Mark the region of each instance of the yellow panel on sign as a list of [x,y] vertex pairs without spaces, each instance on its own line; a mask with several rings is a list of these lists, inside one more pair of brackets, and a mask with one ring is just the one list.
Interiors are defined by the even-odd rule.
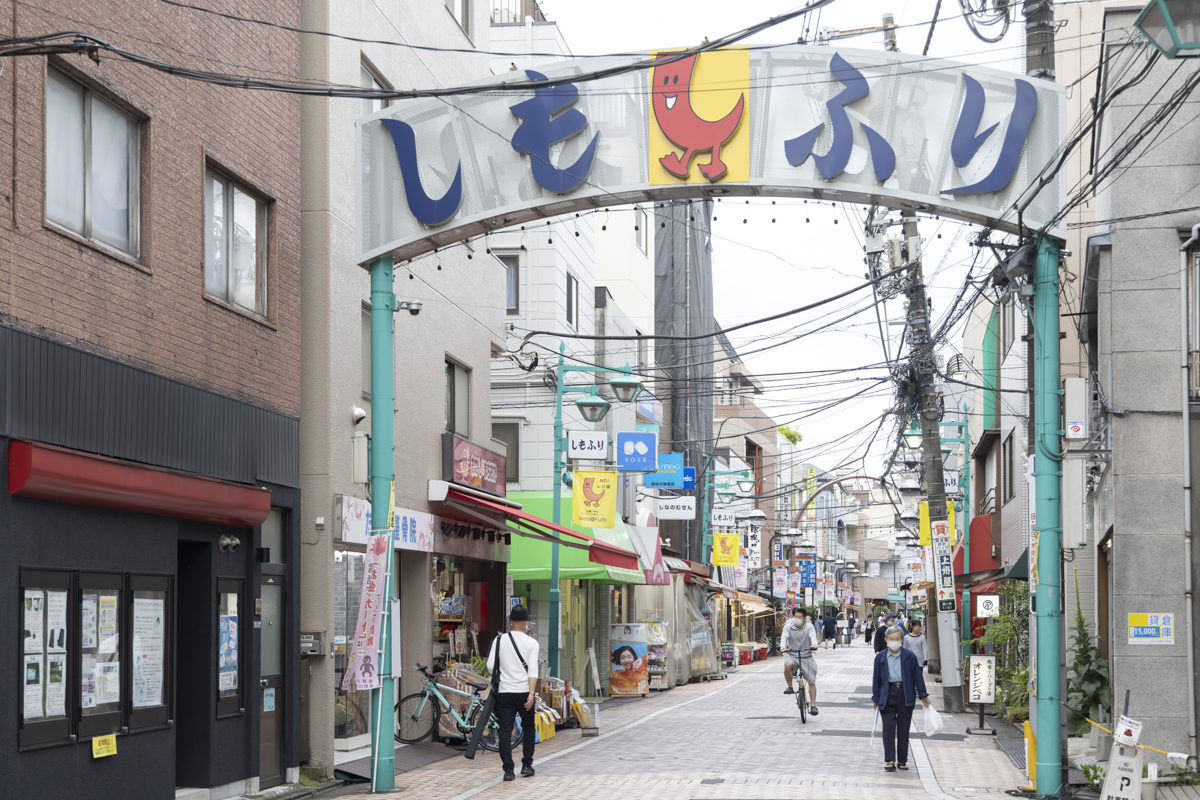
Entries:
[[[651,84],[648,149],[649,181],[651,185],[722,182],[747,182],[749,178],[749,102],[749,52],[744,47],[711,51],[655,67],[650,74]],[[655,51],[650,56],[665,55],[679,51]]]
[[739,564],[740,533],[714,532],[713,537],[712,561],[713,566],[735,567]]
[[111,735],[99,736],[92,739],[92,753],[94,758],[106,757],[117,754],[116,734],[109,734]]
[[[930,546],[932,543],[929,510],[927,501],[920,501],[919,506],[919,543],[923,546]],[[954,501],[947,501],[947,518],[952,547],[956,544],[956,527]]]
[[575,471],[573,475],[573,521],[578,526],[605,529],[614,527],[618,475],[614,472],[590,471]]

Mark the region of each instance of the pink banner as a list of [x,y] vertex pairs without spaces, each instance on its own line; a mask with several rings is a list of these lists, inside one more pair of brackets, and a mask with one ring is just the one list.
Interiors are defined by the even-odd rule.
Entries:
[[342,690],[367,690],[379,687],[379,655],[382,631],[381,620],[385,597],[387,561],[391,552],[390,532],[370,536],[368,541],[357,627],[351,649],[351,658],[344,675]]
[[774,579],[773,594],[778,597],[784,596],[787,591],[788,573],[786,567],[777,567],[774,571]]

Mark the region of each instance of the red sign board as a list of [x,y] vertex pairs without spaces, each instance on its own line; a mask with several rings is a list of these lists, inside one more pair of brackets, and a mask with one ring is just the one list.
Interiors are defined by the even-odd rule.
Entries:
[[443,436],[443,480],[477,489],[501,497],[506,497],[506,458],[492,451],[452,433],[446,432]]

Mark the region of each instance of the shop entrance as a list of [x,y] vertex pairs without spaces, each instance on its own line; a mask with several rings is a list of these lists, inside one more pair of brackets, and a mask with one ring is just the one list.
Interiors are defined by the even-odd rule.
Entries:
[[266,789],[283,783],[283,738],[285,701],[284,612],[285,582],[282,565],[262,564],[263,572],[261,579],[260,684],[259,700],[260,728],[260,788]]

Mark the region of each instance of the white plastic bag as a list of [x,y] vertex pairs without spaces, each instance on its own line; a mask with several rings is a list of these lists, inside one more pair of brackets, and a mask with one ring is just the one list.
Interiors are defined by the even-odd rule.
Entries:
[[927,737],[931,737],[943,731],[944,725],[941,715],[932,705],[925,707],[923,731]]
[[879,717],[879,713],[877,708],[874,719],[871,733],[870,744],[870,749],[875,749],[875,738],[876,730],[878,725]]

